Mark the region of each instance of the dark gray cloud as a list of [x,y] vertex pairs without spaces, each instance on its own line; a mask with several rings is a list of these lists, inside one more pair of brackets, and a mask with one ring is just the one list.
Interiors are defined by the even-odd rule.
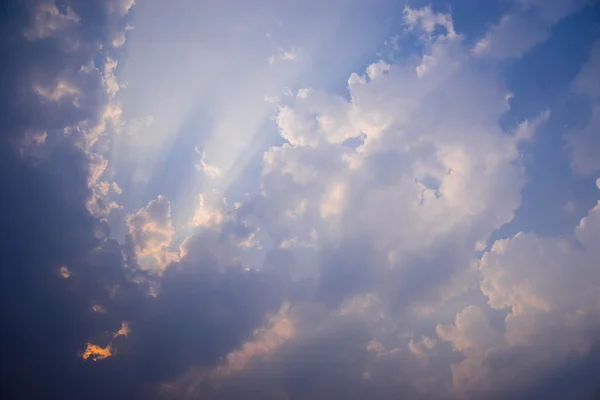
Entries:
[[[221,272],[217,266],[190,264],[185,260],[167,271],[160,283],[161,296],[155,299],[147,295],[151,279],[132,268],[135,261],[124,262],[122,254],[129,252],[116,241],[97,236],[102,223],[90,215],[86,207],[88,196],[88,155],[69,137],[61,135],[64,128],[85,121],[98,121],[107,98],[99,73],[81,74],[81,67],[97,61],[102,52],[100,45],[107,43],[122,21],[110,13],[103,1],[58,3],[59,15],[42,17],[52,28],[38,29],[31,25],[39,22],[36,12],[55,3],[49,1],[2,4],[0,52],[4,61],[0,80],[3,90],[1,98],[0,139],[0,243],[3,259],[0,271],[2,368],[0,389],[3,398],[151,398],[151,384],[176,376],[189,365],[211,365],[234,347],[259,324],[265,311],[279,308],[278,284],[259,274],[248,275],[240,268]],[[18,151],[19,138],[30,130],[47,132],[44,158],[32,160]],[[87,341],[103,347],[110,343],[115,355],[99,362],[81,359]],[[126,337],[112,338],[123,321],[129,321],[133,332]],[[72,93],[60,94],[60,81],[76,87],[80,100],[75,104]],[[71,11],[79,17],[76,23],[47,22],[48,18],[66,18]],[[61,266],[69,271],[69,278],[60,277]],[[35,91],[35,85],[49,90],[41,95]],[[93,311],[95,305],[102,306],[102,312]],[[64,47],[67,39],[72,46]]]

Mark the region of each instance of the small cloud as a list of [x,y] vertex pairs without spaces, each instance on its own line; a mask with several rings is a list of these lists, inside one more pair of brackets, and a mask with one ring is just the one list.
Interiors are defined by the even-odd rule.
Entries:
[[436,340],[425,336],[422,336],[421,340],[417,342],[410,340],[408,344],[409,351],[414,357],[418,359],[423,369],[429,365],[429,360],[430,356],[436,345]]
[[531,122],[530,123],[528,119],[519,124],[514,134],[515,138],[519,141],[530,141],[533,137],[540,125],[547,121],[551,114],[550,110],[546,110]]
[[130,332],[129,323],[127,322],[122,322],[120,329],[114,334],[114,337],[120,336],[124,336],[127,337]]
[[135,0],[107,0],[105,3],[109,13],[118,15],[119,16],[125,16],[135,4]]
[[288,61],[295,61],[300,57],[301,49],[296,47],[291,48],[287,50],[282,48],[279,48],[280,53],[279,57],[281,60]]
[[112,352],[112,348],[110,344],[103,348],[97,345],[92,344],[91,342],[87,342],[86,347],[81,357],[85,360],[89,359],[95,362],[101,360],[105,359],[113,355]]
[[429,5],[420,9],[415,9],[411,8],[407,5],[404,9],[404,23],[410,30],[419,29],[427,35],[432,36],[436,33],[436,29],[438,26],[444,28],[446,31],[446,35],[439,35],[442,37],[452,38],[456,37],[456,33],[454,29],[452,18],[450,14],[434,13]]
[[58,273],[62,278],[67,279],[72,275],[72,273],[65,264],[59,268]]
[[59,10],[53,1],[40,1],[32,13],[30,23],[28,28],[24,33],[25,37],[30,40],[38,40],[57,36],[64,31],[71,29],[80,23],[80,17],[68,6],[63,10]]
[[81,95],[81,91],[74,85],[64,80],[59,80],[55,85],[51,86],[44,87],[38,84],[32,86],[32,88],[35,93],[46,100],[57,102],[66,97],[70,97],[74,98],[74,105],[76,102],[77,96]]
[[119,185],[115,182],[112,182],[111,185],[111,189],[114,193],[118,194],[122,194],[122,190]]
[[200,152],[197,147],[194,149],[196,153],[201,155],[201,160],[196,166],[197,170],[203,173],[203,176],[209,179],[213,180],[217,178],[221,175],[221,170],[217,167],[213,165],[208,164],[205,160],[206,160],[206,156],[204,152]]
[[140,209],[137,213],[129,215],[126,219],[126,224],[132,239],[135,246],[135,252],[140,264],[143,269],[153,270],[158,273],[162,271],[169,263],[178,259],[178,254],[169,251],[169,247],[176,230],[172,227],[170,201],[165,197],[160,195],[154,200],[150,201],[146,207]]
[[22,156],[32,156],[38,155],[39,151],[43,146],[41,146],[45,143],[48,136],[46,131],[34,130],[28,130],[16,141],[15,147],[18,153]]
[[103,73],[103,81],[106,91],[109,96],[114,97],[120,88],[115,73],[118,64],[116,60],[112,59],[111,57],[107,57],[104,64]]
[[301,57],[302,52],[301,48],[297,47],[293,47],[286,49],[279,47],[278,50],[278,54],[270,56],[268,59],[269,64],[274,64],[277,59],[284,61],[292,61],[297,62]]
[[101,305],[95,304],[94,306],[93,304],[92,310],[97,313],[102,314],[106,314],[107,312],[107,310],[103,307]]
[[260,242],[257,237],[258,229],[257,230],[257,231],[249,234],[248,237],[244,238],[236,244],[240,247],[246,249],[250,249],[252,248],[258,250],[262,250],[262,246]]

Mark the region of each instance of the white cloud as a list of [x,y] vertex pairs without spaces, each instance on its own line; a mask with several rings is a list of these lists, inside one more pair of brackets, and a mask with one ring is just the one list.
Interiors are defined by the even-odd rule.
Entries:
[[172,225],[170,203],[164,196],[159,195],[156,200],[150,201],[146,207],[140,209],[137,213],[129,215],[126,220],[128,231],[132,238],[135,248],[135,253],[141,268],[151,270],[157,273],[161,272],[167,267],[169,263],[178,259],[178,254],[169,250],[175,231]]
[[515,8],[510,12],[502,17],[498,23],[492,26],[485,36],[477,42],[473,50],[475,54],[490,56],[501,60],[520,57],[536,45],[544,41],[549,37],[551,26],[562,19],[579,10],[585,5],[586,0],[560,0],[556,1],[546,0],[518,0]]
[[105,4],[109,12],[115,14],[119,16],[125,16],[134,5],[136,0],[107,0]]
[[[570,351],[583,355],[591,344],[584,331],[600,306],[597,239],[600,235],[600,202],[577,227],[572,238],[552,238],[523,233],[495,243],[480,261],[476,252],[485,249],[491,234],[511,220],[520,203],[526,173],[519,164],[519,143],[531,140],[536,130],[551,116],[549,110],[520,124],[513,133],[502,132],[499,122],[511,99],[496,68],[482,69],[461,35],[455,32],[451,15],[406,7],[404,23],[420,37],[424,53],[393,62],[378,61],[348,79],[348,98],[312,89],[299,89],[286,106],[278,107],[275,122],[285,143],[263,153],[260,193],[244,204],[231,207],[218,190],[202,192],[187,228],[194,230],[176,250],[170,202],[162,195],[126,218],[126,224],[140,268],[161,274],[172,261],[208,269],[235,266],[245,279],[256,272],[242,255],[265,245],[268,259],[255,270],[288,267],[307,279],[299,284],[298,304],[284,306],[236,347],[230,346],[215,369],[192,370],[190,379],[228,380],[257,371],[284,370],[275,377],[285,383],[285,367],[304,348],[338,351],[343,357],[319,355],[343,378],[345,388],[363,384],[377,387],[390,376],[415,390],[414,399],[442,393],[445,373],[451,374],[456,391],[479,385],[493,386],[509,373],[494,377],[494,358],[525,347],[529,359],[556,365]],[[115,77],[117,62],[109,57],[101,70],[89,65],[82,72],[100,74],[106,98],[99,121],[83,121],[64,132],[83,136],[80,146],[89,157],[89,184],[94,205],[105,202],[104,210],[90,209],[95,215],[104,215],[119,204],[105,201],[123,192],[117,183],[108,180],[108,162],[98,148],[99,136],[113,125],[134,135],[151,126],[152,116],[121,123],[121,108],[116,99],[121,87]],[[66,80],[36,89],[37,95],[54,102],[79,95]],[[197,168],[207,180],[218,180],[229,171],[210,151],[210,164],[203,151]],[[521,49],[500,49],[495,41],[505,27],[500,24],[478,46],[500,58],[526,51],[527,40]],[[540,2],[522,0],[522,8],[534,7],[547,21],[567,11],[550,10]],[[134,1],[109,1],[106,6],[119,15],[126,15]],[[227,111],[217,132],[236,131],[230,122],[237,114]],[[300,52],[293,48],[277,54],[281,60],[296,61]],[[460,312],[440,325],[437,318],[455,314],[456,305],[447,305],[458,298]],[[36,145],[46,140],[38,130],[26,137]],[[131,327],[124,322],[114,336],[128,336]],[[245,97],[239,104],[255,100],[263,106],[262,95]],[[470,305],[473,292],[489,301]],[[113,355],[111,347],[93,347],[100,354]],[[452,350],[464,357],[462,361],[444,354]],[[580,74],[590,80],[592,68],[588,66]],[[535,347],[540,343],[553,350],[540,353]],[[506,313],[502,329],[494,318]],[[249,379],[250,383],[261,386],[261,381]],[[220,152],[228,152],[229,140]],[[448,361],[457,360],[450,371]]]
[[226,217],[225,205],[222,199],[217,195],[210,195],[200,194],[198,203],[191,221],[190,220],[190,225],[194,227],[207,228],[219,228],[221,224]]
[[[414,22],[414,29],[433,35],[426,40],[424,57],[390,65],[382,62],[368,66],[366,76],[352,75],[349,80],[350,101],[341,97],[307,89],[299,91],[292,104],[281,108],[276,119],[282,137],[291,143],[265,153],[263,164],[263,194],[266,202],[278,200],[269,205],[271,217],[277,212],[276,222],[267,229],[278,243],[292,240],[294,236],[306,237],[314,229],[323,240],[343,232],[343,236],[363,235],[372,239],[378,251],[395,252],[397,264],[408,254],[422,251],[448,235],[453,235],[468,254],[495,229],[510,220],[519,204],[524,172],[515,164],[518,157],[517,143],[524,138],[505,135],[498,125],[498,119],[507,109],[506,90],[501,90],[499,77],[472,68],[469,54],[460,35],[449,35],[453,31],[451,21],[445,16],[407,9],[407,20]],[[355,150],[343,145],[346,139],[364,137],[364,143]],[[438,183],[435,189],[422,183],[425,176]],[[300,204],[303,210],[301,219],[291,217]],[[436,34],[429,21],[442,27],[442,33]],[[427,64],[427,72],[419,75],[416,68]],[[333,212],[341,217],[336,222],[327,217]]]
[[432,12],[430,5],[420,9],[415,9],[405,6],[404,13],[404,23],[411,29],[415,29],[416,27],[420,27],[424,33],[432,37],[437,26],[442,27],[446,29],[446,35],[451,38],[456,36],[451,15]]
[[265,327],[258,329],[253,332],[253,337],[242,344],[240,348],[229,353],[225,358],[225,362],[213,372],[213,377],[217,379],[236,371],[244,369],[247,363],[254,359],[267,357],[285,342],[291,339],[295,334],[294,322],[288,314],[290,303],[284,303],[278,313],[269,317]]
[[515,137],[519,140],[526,141],[531,141],[536,131],[543,123],[547,121],[550,116],[551,112],[548,110],[546,110],[537,117],[531,122],[528,119],[520,123],[514,133]]
[[580,174],[588,174],[600,171],[600,130],[600,84],[598,78],[598,70],[600,70],[600,41],[598,41],[591,47],[589,58],[582,68],[580,72],[571,85],[573,92],[587,96],[591,104],[591,115],[585,126],[579,130],[571,132],[564,137],[571,154],[571,166],[573,171]]
[[458,351],[484,351],[498,344],[502,340],[501,335],[496,332],[492,329],[487,315],[479,308],[475,306],[469,306],[462,311],[457,315],[453,325],[447,326],[437,325],[436,330],[438,335],[441,339],[452,343],[454,349]]
[[474,53],[482,55],[489,55],[499,59],[516,58],[521,56],[535,45],[545,40],[549,37],[549,23],[543,23],[541,28],[538,24],[533,24],[529,18],[518,14],[509,14],[502,17],[498,25],[494,25],[484,38],[478,41],[474,48]]
[[280,59],[286,61],[295,61],[299,58],[301,53],[301,49],[296,47],[291,47],[291,48],[286,50],[286,49],[281,48],[279,49],[280,53]]
[[[273,242],[271,255],[292,254],[298,270],[310,276],[324,304],[340,290],[333,311],[323,311],[329,324],[339,323],[338,318],[352,318],[363,322],[369,337],[358,346],[369,355],[360,372],[365,381],[380,383],[394,366],[408,366],[399,373],[418,394],[446,393],[445,383],[452,385],[452,395],[479,398],[472,390],[506,389],[535,380],[537,375],[520,373],[541,364],[539,375],[560,364],[568,354],[584,355],[593,342],[587,331],[600,308],[599,271],[600,256],[593,241],[600,237],[600,204],[576,228],[573,238],[553,238],[521,233],[512,238],[497,241],[481,260],[478,256],[493,232],[511,220],[520,203],[526,173],[520,165],[519,143],[529,141],[550,116],[549,110],[522,122],[513,132],[504,132],[498,124],[511,98],[497,70],[479,68],[477,57],[454,30],[450,15],[434,13],[431,9],[405,9],[405,22],[422,40],[424,54],[392,63],[381,61],[368,66],[364,75],[352,74],[348,81],[348,98],[309,88],[299,89],[288,104],[279,108],[275,120],[281,136],[287,143],[272,148],[263,154],[260,193],[245,211]],[[227,371],[272,370],[283,363],[293,343],[327,337],[317,311],[295,326],[309,327],[288,337],[274,335],[268,345],[263,338],[273,333],[271,322],[228,356]],[[200,198],[196,226],[225,226],[221,203],[214,209]],[[552,12],[542,4],[534,5],[546,21],[568,11]],[[440,341],[423,334],[423,326],[434,329]],[[409,312],[396,312],[398,297]],[[457,315],[451,323],[447,318],[449,314]],[[453,359],[450,350],[461,354]],[[349,146],[347,139],[359,142]]]
[[414,357],[418,359],[422,367],[426,367],[429,363],[430,358],[430,354],[434,349],[436,345],[436,341],[434,339],[424,336],[420,340],[416,342],[412,340],[409,341],[408,346],[410,352]]
[[[494,310],[508,310],[504,322],[504,330],[492,327],[484,311],[473,306],[465,308],[457,317],[454,325],[447,327],[438,326],[438,334],[441,339],[451,342],[455,349],[465,354],[466,359],[452,367],[454,382],[457,390],[476,387],[492,390],[525,379],[518,374],[532,365],[540,365],[539,374],[561,365],[569,354],[582,359],[594,344],[593,330],[600,327],[600,254],[597,243],[600,233],[600,200],[575,229],[573,239],[562,237],[541,237],[535,234],[520,233],[509,239],[498,240],[482,258],[480,269],[481,281],[480,288]],[[511,364],[494,367],[490,360],[507,357]],[[519,349],[520,357],[514,354],[513,349]],[[535,376],[528,375],[531,382],[535,380]]]
[[217,167],[206,162],[206,156],[204,152],[200,152],[197,147],[195,149],[196,153],[198,153],[201,157],[200,162],[196,165],[196,169],[202,173],[205,178],[213,180],[218,178],[221,174],[221,170]]
[[278,49],[278,53],[269,57],[268,60],[269,64],[274,64],[276,60],[298,62],[302,55],[302,49],[298,47],[291,47],[287,49],[280,47]]

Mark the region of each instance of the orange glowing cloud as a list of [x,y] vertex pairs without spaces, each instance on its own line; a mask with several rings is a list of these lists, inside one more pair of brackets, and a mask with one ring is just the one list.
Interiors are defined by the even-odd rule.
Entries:
[[92,344],[91,342],[87,342],[85,351],[81,357],[86,360],[91,359],[92,361],[96,361],[104,359],[109,357],[113,355],[112,352],[112,348],[110,344],[103,348],[99,346]]
[[122,322],[120,329],[114,334],[114,337],[116,337],[120,335],[127,336],[130,332],[129,323],[127,322]]

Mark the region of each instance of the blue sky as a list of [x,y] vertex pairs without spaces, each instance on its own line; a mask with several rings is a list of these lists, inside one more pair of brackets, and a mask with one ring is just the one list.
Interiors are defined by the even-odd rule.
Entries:
[[288,1],[34,0],[3,9],[0,48],[5,65],[2,75],[0,171],[3,205],[0,211],[0,245],[5,256],[0,281],[2,327],[2,398],[295,399],[506,399],[592,399],[600,393],[595,375],[600,363],[600,252],[600,5],[592,0]]

